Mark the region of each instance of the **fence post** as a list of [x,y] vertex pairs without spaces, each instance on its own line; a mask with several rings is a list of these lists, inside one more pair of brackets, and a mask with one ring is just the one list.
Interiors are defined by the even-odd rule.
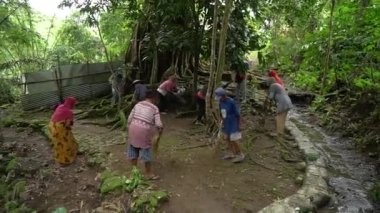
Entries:
[[[94,80],[94,78],[95,77],[91,76],[91,83],[88,83],[89,87],[89,89],[90,97],[92,98],[94,97],[93,86],[92,84]],[[86,67],[87,77],[90,76],[89,66],[89,62],[87,59],[86,63]]]
[[64,102],[63,101],[62,87],[61,82],[60,64],[59,56],[58,54],[57,57],[57,67],[58,68],[54,69],[56,82],[58,91],[58,95],[60,103]]

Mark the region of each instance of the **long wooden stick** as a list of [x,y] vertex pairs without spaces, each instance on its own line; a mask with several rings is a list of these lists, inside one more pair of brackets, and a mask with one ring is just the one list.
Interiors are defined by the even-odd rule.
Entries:
[[154,156],[157,156],[158,152],[160,137],[161,139],[162,132],[160,132],[153,142],[153,150]]

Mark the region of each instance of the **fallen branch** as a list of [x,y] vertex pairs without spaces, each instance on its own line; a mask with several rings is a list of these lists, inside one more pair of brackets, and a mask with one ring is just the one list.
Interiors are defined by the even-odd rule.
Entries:
[[80,123],[83,125],[94,125],[103,127],[108,126],[110,122],[101,122],[89,121],[85,121]]
[[177,150],[185,150],[197,148],[206,147],[210,145],[207,144],[201,144],[203,145],[192,146],[180,148],[174,149]]
[[274,145],[270,145],[272,146],[268,146],[258,150],[255,151],[258,152],[268,149],[274,148],[276,146]]
[[283,151],[282,151],[280,156],[282,157],[280,158],[287,162],[292,163],[296,163],[301,162],[303,161],[300,156],[292,156],[289,152]]
[[268,170],[274,171],[278,171],[278,170],[265,166],[265,165],[258,162],[253,159],[250,155],[251,154],[246,154],[247,159],[249,160],[248,162],[252,164],[258,165]]

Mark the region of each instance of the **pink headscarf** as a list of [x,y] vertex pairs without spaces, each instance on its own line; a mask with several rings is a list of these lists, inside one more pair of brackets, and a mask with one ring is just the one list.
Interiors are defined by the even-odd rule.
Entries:
[[275,79],[276,83],[280,84],[282,87],[285,87],[283,82],[282,80],[274,70],[270,70],[268,73],[269,78],[270,77],[273,77]]
[[69,121],[71,124],[73,121],[73,114],[72,110],[74,106],[77,102],[75,98],[73,97],[70,97],[66,98],[65,102],[57,107],[51,119],[52,122],[54,122]]

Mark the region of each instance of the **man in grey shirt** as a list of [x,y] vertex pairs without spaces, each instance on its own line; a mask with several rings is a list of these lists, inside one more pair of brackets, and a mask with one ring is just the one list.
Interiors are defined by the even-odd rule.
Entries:
[[276,104],[276,133],[272,133],[271,135],[273,136],[284,135],[285,125],[286,120],[288,112],[293,106],[290,98],[282,85],[278,84],[273,77],[271,77],[267,79],[267,83],[269,87],[268,95],[267,99],[274,100]]
[[117,102],[120,108],[121,105],[121,100],[122,96],[124,93],[125,80],[123,74],[120,70],[115,70],[111,75],[109,79],[109,83],[111,84],[112,88],[112,105],[115,105]]
[[147,88],[142,82],[141,80],[134,80],[132,83],[135,89],[134,92],[133,101],[136,103],[141,101],[145,99]]

